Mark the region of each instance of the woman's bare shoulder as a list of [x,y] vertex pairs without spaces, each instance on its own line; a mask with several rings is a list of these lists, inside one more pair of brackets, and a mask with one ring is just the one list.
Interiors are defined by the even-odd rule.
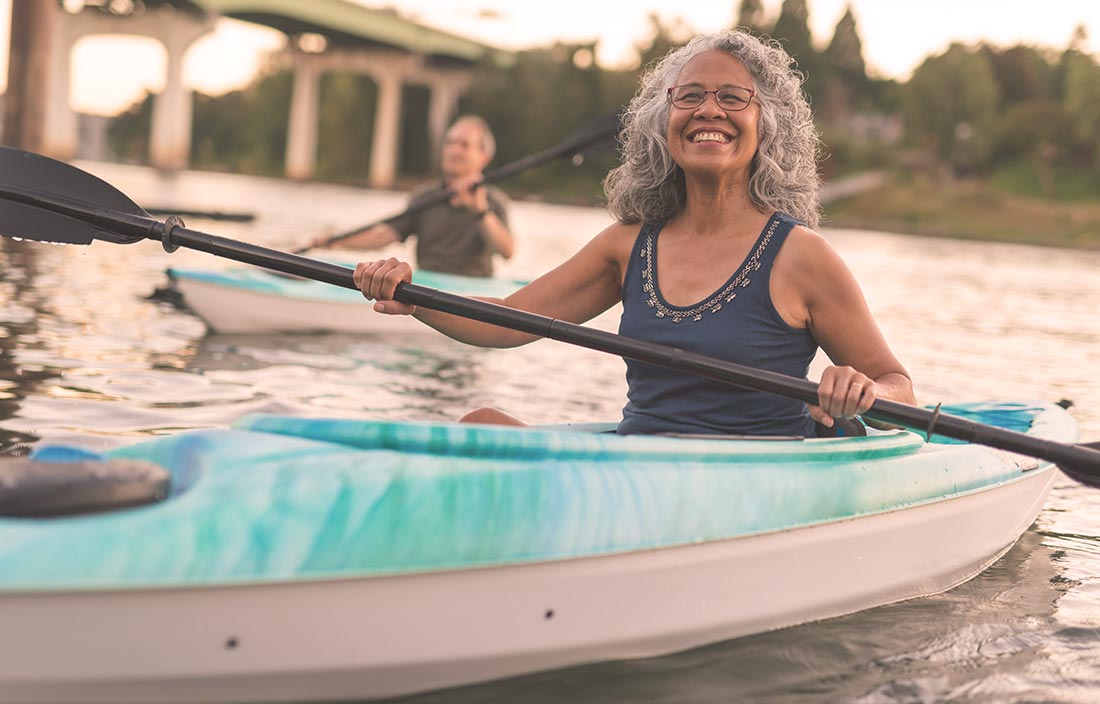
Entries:
[[597,234],[597,238],[605,238],[615,240],[626,239],[632,243],[636,238],[642,227],[640,223],[629,223],[621,221],[616,221]]
[[589,244],[609,258],[619,260],[627,259],[641,229],[641,224],[616,221],[597,234]]
[[808,268],[815,269],[830,268],[840,263],[840,258],[834,247],[823,235],[812,229],[802,225],[795,225],[788,236],[787,241],[791,246],[784,247],[780,254],[792,265],[803,271]]

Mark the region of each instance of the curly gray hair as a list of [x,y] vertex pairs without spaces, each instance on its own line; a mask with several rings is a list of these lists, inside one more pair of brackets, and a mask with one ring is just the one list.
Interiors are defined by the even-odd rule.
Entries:
[[814,228],[820,221],[820,178],[816,170],[820,143],[807,99],[802,92],[802,74],[793,68],[794,61],[775,41],[764,41],[737,29],[722,32],[694,37],[687,45],[668,54],[645,73],[639,91],[631,101],[623,117],[624,128],[621,137],[622,163],[605,178],[604,186],[610,212],[619,220],[632,223],[665,221],[684,209],[686,194],[683,172],[671,157],[667,140],[670,109],[666,90],[674,85],[686,63],[697,55],[709,51],[724,51],[739,60],[752,76],[760,108],[758,149],[753,159],[749,187],[750,199],[762,210],[775,210],[789,215]]

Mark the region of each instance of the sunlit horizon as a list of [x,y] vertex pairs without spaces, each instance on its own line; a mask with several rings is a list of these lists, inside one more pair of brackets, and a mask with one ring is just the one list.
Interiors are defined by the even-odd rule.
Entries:
[[[1077,25],[1086,27],[1086,51],[1100,54],[1100,3],[1089,0],[1052,0],[1036,11],[1034,3],[1017,0],[991,2],[980,0],[928,0],[912,7],[872,0],[808,0],[811,30],[816,45],[823,49],[847,6],[853,7],[869,72],[876,77],[905,80],[926,57],[943,52],[953,41],[971,44],[983,41],[1002,47],[1021,43],[1059,51],[1067,48]],[[656,14],[664,25],[687,35],[732,26],[739,2],[695,4],[670,10],[658,0],[617,1],[597,3],[567,0],[550,3],[529,3],[516,0],[394,0],[388,4],[406,18],[505,49],[516,50],[567,42],[598,41],[597,62],[608,68],[626,67],[636,56],[636,46],[647,42],[651,33],[650,14]],[[113,116],[141,99],[147,91],[158,92],[163,86],[165,52],[156,40],[129,36],[88,37],[73,46],[71,104],[79,111]],[[214,96],[246,85],[255,77],[267,53],[282,47],[284,35],[267,27],[224,19],[213,33],[200,40],[188,52],[183,75],[187,86]],[[11,0],[0,0],[0,90],[6,89]],[[782,0],[764,0],[770,21],[777,17]],[[382,4],[360,0],[360,4],[378,8]]]

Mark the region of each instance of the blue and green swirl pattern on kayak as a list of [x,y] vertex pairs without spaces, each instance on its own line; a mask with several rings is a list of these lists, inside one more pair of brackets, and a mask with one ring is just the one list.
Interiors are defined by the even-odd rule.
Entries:
[[[0,589],[71,589],[241,583],[407,573],[582,557],[697,543],[802,527],[929,502],[1020,478],[1026,470],[1004,455],[975,445],[928,443],[914,432],[892,431],[867,437],[804,440],[688,439],[655,436],[627,437],[570,428],[525,429],[422,422],[328,420],[257,415],[243,418],[233,428],[183,433],[113,450],[103,457],[144,459],[168,468],[174,481],[171,495],[160,504],[110,513],[54,519],[0,519]],[[1077,427],[1063,410],[1049,404],[1003,403],[944,407],[944,411],[1065,441],[1075,441]],[[62,462],[82,455],[69,447],[47,447],[37,452],[37,460]]]

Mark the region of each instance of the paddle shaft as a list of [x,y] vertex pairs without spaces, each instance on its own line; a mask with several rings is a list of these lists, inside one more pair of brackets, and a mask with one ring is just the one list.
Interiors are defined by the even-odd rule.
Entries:
[[[445,292],[411,283],[400,283],[395,293],[395,299],[402,302],[681,371],[750,389],[772,393],[812,404],[818,404],[818,383],[746,366],[669,346],[641,341],[569,322]],[[878,399],[865,415],[869,418],[925,431],[929,436],[938,435],[1018,453],[1058,464],[1073,477],[1075,467],[1089,468],[1085,474],[1095,481],[1100,472],[1100,451],[1079,445],[1069,445],[884,399]],[[182,228],[174,228],[169,236],[173,244],[355,290],[353,269]]]
[[[578,154],[609,140],[617,134],[618,130],[617,118],[613,123],[605,117],[601,122],[606,123],[594,131],[568,140],[555,146],[485,172],[482,179],[475,183],[473,188],[480,187],[503,179],[515,174],[564,156]],[[403,218],[423,211],[447,201],[453,196],[453,191],[443,188],[435,192],[425,194],[417,202],[396,215],[328,237],[324,245],[345,240],[359,233],[382,224],[388,224]],[[308,251],[318,245],[309,245],[290,250],[291,253],[300,254]]]

